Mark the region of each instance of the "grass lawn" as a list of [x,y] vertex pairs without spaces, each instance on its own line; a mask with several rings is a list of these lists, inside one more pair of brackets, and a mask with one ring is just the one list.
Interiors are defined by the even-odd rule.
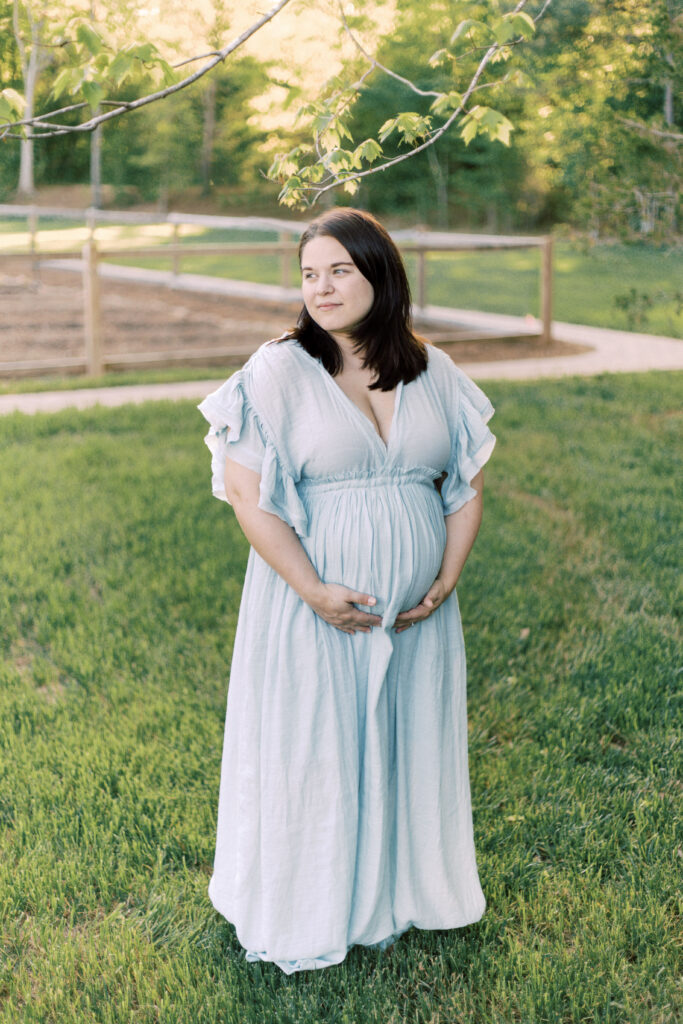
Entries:
[[100,376],[79,375],[46,377],[28,377],[16,379],[0,379],[0,395],[83,389],[115,386],[201,380],[224,380],[228,371],[221,366],[211,367],[176,367],[110,372]]
[[479,923],[457,931],[408,931],[389,956],[356,946],[342,966],[287,977],[274,965],[245,963],[234,932],[208,902],[228,669],[248,548],[231,510],[211,497],[203,421],[191,402],[0,418],[0,550],[4,579],[0,594],[0,909],[4,939],[0,961],[1,1024],[431,1024],[674,1024],[680,1009],[680,641],[675,614],[681,536],[674,482],[682,374],[652,373],[534,383],[488,382],[499,444],[488,470],[484,525],[458,589],[467,643],[470,757],[476,849],[488,909]]

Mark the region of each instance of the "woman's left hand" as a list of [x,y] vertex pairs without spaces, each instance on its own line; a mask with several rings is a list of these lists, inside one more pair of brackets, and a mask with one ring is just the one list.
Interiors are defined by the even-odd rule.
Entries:
[[417,623],[425,620],[447,599],[451,592],[441,579],[437,578],[434,582],[425,596],[419,604],[412,609],[398,613],[394,625],[395,631],[399,633]]

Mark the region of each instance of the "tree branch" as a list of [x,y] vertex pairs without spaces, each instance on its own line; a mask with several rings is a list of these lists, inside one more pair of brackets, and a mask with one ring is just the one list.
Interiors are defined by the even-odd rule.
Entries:
[[[501,44],[497,42],[490,45],[478,66],[458,106],[441,126],[433,132],[426,141],[406,152],[365,170],[347,174],[343,177],[335,176],[327,184],[309,185],[303,185],[302,190],[314,194],[313,203],[323,194],[339,185],[352,181],[357,181],[372,174],[378,173],[406,160],[427,149],[446,133],[451,126],[464,110],[469,99],[477,87],[480,78],[494,54],[508,44]],[[516,14],[526,6],[527,0],[518,0],[517,4],[510,13]],[[552,0],[546,0],[543,10],[544,12]]]
[[620,117],[619,120],[625,125],[643,134],[649,134],[659,138],[670,140],[680,143],[683,142],[683,133],[663,130],[631,119]]
[[361,54],[371,65],[370,71],[375,69],[379,69],[392,78],[409,87],[412,91],[421,96],[437,98],[442,94],[436,91],[426,91],[422,90],[412,82],[383,65],[369,54],[367,52],[352,31],[349,25],[344,12],[342,0],[338,0],[338,6],[342,23],[345,30],[351,40],[357,49]]
[[[118,102],[114,109],[97,115],[78,125],[50,124],[50,130],[36,134],[26,134],[23,138],[43,138],[92,131],[99,125],[129,111],[137,109],[162,99],[179,91],[201,78],[247,41],[253,35],[278,14],[292,0],[279,0],[273,7],[230,43],[220,50],[216,51],[208,62],[194,73],[166,88],[127,103]],[[3,134],[14,128],[37,127],[35,118],[5,123]],[[52,112],[42,118],[55,116]],[[16,9],[17,0],[14,0]]]

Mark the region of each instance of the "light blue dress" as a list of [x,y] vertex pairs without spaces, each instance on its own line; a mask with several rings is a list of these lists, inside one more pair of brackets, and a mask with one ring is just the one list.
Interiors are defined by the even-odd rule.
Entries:
[[[249,555],[231,665],[220,789],[215,864],[208,892],[215,908],[232,923],[249,960],[273,961],[286,973],[340,963],[354,944],[385,946],[411,926],[426,929],[455,929],[479,920],[485,908],[474,851],[467,750],[466,669],[461,620],[455,591],[428,619],[399,634],[391,629],[397,613],[418,604],[439,572],[446,539],[445,518],[476,495],[469,484],[494,449],[495,439],[486,425],[494,410],[483,392],[437,347],[428,346],[429,368],[409,384],[398,384],[388,445],[318,361],[293,340],[268,342],[198,407],[211,425],[205,440],[212,453],[213,494],[225,501],[223,470],[226,455],[261,475],[259,506],[293,526],[322,581],[338,583],[375,596],[383,624],[368,633],[345,634],[319,618],[252,548]],[[433,483],[445,470],[441,495]]]

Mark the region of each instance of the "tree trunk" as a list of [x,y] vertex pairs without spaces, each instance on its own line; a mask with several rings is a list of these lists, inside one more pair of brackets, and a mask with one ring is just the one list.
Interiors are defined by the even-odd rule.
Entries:
[[433,148],[429,148],[427,151],[430,170],[436,187],[437,225],[440,229],[445,230],[448,228],[448,188],[446,178],[437,156]]
[[673,100],[673,83],[671,79],[667,79],[664,84],[664,118],[666,126],[673,126],[674,121]]
[[[32,198],[35,193],[34,172],[33,139],[22,139],[20,146],[20,165],[17,195],[20,198]],[[24,117],[29,118],[33,116],[33,103],[28,101],[28,89],[27,91],[27,99]]]
[[90,160],[91,200],[92,207],[96,208],[100,208],[102,204],[101,185],[101,136],[102,126],[100,125],[91,133]]
[[[36,86],[40,68],[41,56],[38,45],[43,21],[36,23],[28,11],[31,34],[31,45],[29,55],[20,29],[18,0],[15,0],[13,7],[13,27],[15,39],[19,50],[24,81],[25,103],[24,118],[28,120],[33,117]],[[25,138],[20,143],[20,166],[17,193],[20,198],[32,198],[35,193],[33,147],[33,139]]]
[[210,191],[211,180],[210,180],[215,130],[216,110],[216,100],[217,84],[215,78],[210,78],[202,98],[203,102],[203,130],[200,171],[202,191],[202,195],[208,195]]

